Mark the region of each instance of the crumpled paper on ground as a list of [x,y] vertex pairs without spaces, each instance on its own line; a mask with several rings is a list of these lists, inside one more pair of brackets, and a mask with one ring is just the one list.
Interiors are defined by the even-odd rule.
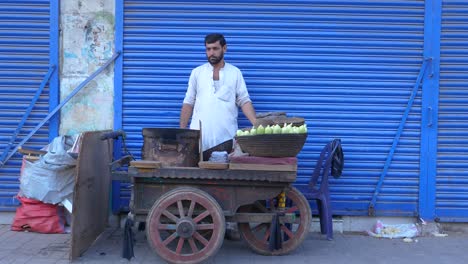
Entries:
[[392,224],[394,225],[385,224],[378,220],[374,226],[373,230],[368,230],[367,233],[371,236],[381,238],[410,238],[415,237],[419,235],[419,231],[416,224]]

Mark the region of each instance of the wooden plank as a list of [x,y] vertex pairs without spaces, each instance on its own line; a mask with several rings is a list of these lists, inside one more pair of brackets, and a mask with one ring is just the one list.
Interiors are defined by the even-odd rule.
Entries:
[[[232,216],[226,216],[226,221],[228,222],[245,223],[271,223],[274,215],[273,213],[237,213]],[[291,213],[287,214],[286,214],[279,217],[282,224],[283,223],[295,223],[295,215]]]
[[26,155],[22,157],[24,158],[24,159],[30,162],[34,162],[39,160],[40,158],[40,156],[34,156]]
[[214,169],[221,170],[230,168],[228,163],[221,163],[209,162],[203,161],[198,163],[199,167],[205,169]]
[[76,168],[73,207],[72,219],[71,248],[69,257],[71,261],[77,258],[91,246],[91,245],[106,228],[109,212],[110,174],[109,165],[112,159],[112,148],[113,144],[112,140],[100,141],[100,136],[103,131],[98,131],[94,132],[84,132],[80,147],[80,151]]
[[230,163],[229,168],[231,170],[248,170],[269,171],[297,171],[297,164],[285,164],[277,165],[257,164],[236,163]]
[[130,161],[130,165],[134,167],[141,168],[150,168],[154,169],[161,168],[161,162],[157,161],[147,160],[136,160],[134,161]]
[[[231,216],[235,214],[239,206],[252,204],[259,200],[268,200],[276,197],[292,183],[288,182],[251,181],[239,180],[211,180],[189,179],[146,178],[138,177],[133,179],[132,205],[131,209],[133,214],[147,214],[156,201],[164,194],[172,190],[181,186],[188,186],[202,190],[212,196],[218,203],[221,207],[225,216]],[[203,171],[212,171],[210,170],[200,170]],[[224,172],[224,170],[216,172]]]
[[38,156],[43,155],[47,153],[47,151],[39,150],[29,149],[23,148],[25,147],[20,147],[18,150],[19,153],[26,155],[36,155]]
[[199,129],[200,133],[199,142],[199,162],[203,162],[203,148],[202,131],[202,122],[203,121],[199,120]]

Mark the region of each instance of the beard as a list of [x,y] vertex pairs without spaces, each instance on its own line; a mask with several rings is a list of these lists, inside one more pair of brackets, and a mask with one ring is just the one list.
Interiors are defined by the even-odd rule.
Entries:
[[209,63],[212,65],[215,65],[219,63],[224,57],[224,53],[221,53],[221,55],[219,57],[213,56],[207,58]]

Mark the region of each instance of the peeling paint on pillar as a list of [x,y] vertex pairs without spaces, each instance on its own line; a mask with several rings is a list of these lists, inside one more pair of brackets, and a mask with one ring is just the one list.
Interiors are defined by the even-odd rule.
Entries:
[[[60,91],[62,100],[83,81],[103,65],[107,60],[111,58],[114,51],[115,18],[114,13],[114,0],[83,0],[79,1],[73,0],[61,1],[62,50],[61,87]],[[112,129],[114,111],[113,106],[114,88],[113,84],[114,70],[111,66],[92,81],[61,109],[60,134],[73,134],[85,131]]]

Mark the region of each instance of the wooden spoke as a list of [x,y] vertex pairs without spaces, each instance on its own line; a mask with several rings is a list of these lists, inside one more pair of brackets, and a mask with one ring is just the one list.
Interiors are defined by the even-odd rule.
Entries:
[[199,224],[196,226],[196,230],[210,230],[214,229],[214,224]]
[[162,212],[162,215],[166,216],[168,218],[174,222],[176,222],[180,219],[178,218],[170,212],[167,210],[166,210]]
[[177,238],[178,234],[177,236],[177,232],[175,232],[165,240],[163,241],[163,245],[166,246],[170,243],[176,238]]
[[210,215],[210,213],[208,210],[199,215],[195,218],[193,220],[194,223],[197,223],[202,220],[209,215]]
[[266,232],[263,238],[263,241],[268,241],[268,240],[270,236],[270,232],[271,234],[270,229],[271,228],[267,228]]
[[213,230],[200,230],[199,234],[204,237],[206,238],[206,237],[210,236],[210,235]]
[[268,225],[265,223],[263,223],[256,226],[256,227],[252,229],[252,232],[257,232],[261,230],[262,228],[267,227],[268,229]]
[[156,227],[160,230],[176,230],[176,225],[170,224],[158,224],[158,227]]
[[189,209],[187,215],[187,217],[191,218],[196,204],[196,202],[192,200],[190,204]]
[[205,246],[207,245],[209,241],[207,240],[197,232],[196,231],[193,235],[193,237],[197,239],[199,241]]
[[296,206],[294,206],[290,208],[286,211],[286,213],[290,213],[294,212],[298,210],[298,207]]
[[193,238],[192,237],[188,239],[188,241],[193,253],[197,253],[199,251],[197,247]]
[[177,245],[176,252],[178,254],[180,254],[182,250],[185,239],[181,237],[180,237]]
[[289,230],[286,226],[282,225],[281,226],[281,230],[287,234],[290,239],[293,239],[294,237],[294,235],[291,230]]
[[179,217],[182,218],[184,217],[184,210],[182,202],[182,200],[178,200],[180,201],[177,201],[177,204],[179,213]]

